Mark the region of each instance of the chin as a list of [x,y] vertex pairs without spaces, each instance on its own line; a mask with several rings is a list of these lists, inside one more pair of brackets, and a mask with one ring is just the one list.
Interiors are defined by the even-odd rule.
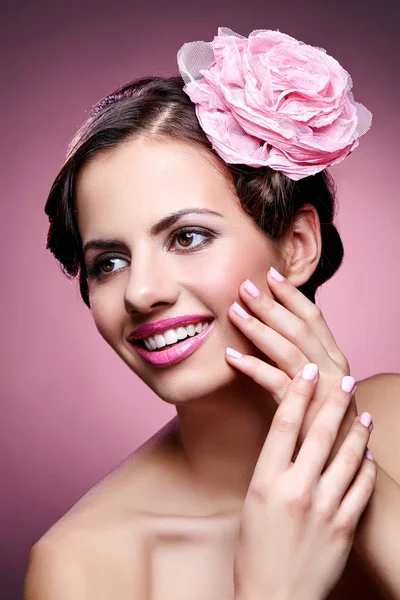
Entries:
[[[211,396],[218,392],[230,387],[238,381],[238,376],[244,376],[226,362],[223,352],[221,358],[210,360],[209,356],[202,357],[193,355],[178,363],[169,367],[160,369],[145,365],[144,368],[134,369],[137,376],[162,400],[172,405],[182,405]],[[197,358],[202,360],[190,360]],[[127,363],[131,368],[131,364]]]

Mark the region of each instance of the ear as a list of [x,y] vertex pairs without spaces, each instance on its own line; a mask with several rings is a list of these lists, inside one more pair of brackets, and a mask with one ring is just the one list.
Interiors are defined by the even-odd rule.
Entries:
[[318,265],[320,259],[322,246],[321,235],[320,222],[317,210],[312,204],[305,204],[295,215],[287,233],[281,243],[281,249],[285,263],[285,276],[295,287],[299,287],[308,281]]

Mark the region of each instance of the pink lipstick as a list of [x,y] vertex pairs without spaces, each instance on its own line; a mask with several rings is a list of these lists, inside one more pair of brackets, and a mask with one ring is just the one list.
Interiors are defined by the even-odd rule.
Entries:
[[[129,340],[136,351],[141,356],[150,363],[156,366],[168,366],[181,361],[190,355],[199,347],[210,332],[214,325],[214,319],[203,331],[192,337],[189,337],[174,345],[157,351],[150,351],[137,343],[134,343],[134,340],[142,339],[158,332],[161,332],[178,325],[183,326],[185,324],[194,323],[192,314],[192,317],[166,319],[162,321],[163,326],[160,330],[160,325],[149,323],[138,328],[129,336]],[[152,331],[148,330],[152,325]],[[201,316],[204,322],[204,316]]]
[[180,326],[184,327],[190,324],[196,324],[200,322],[212,321],[213,317],[206,315],[195,314],[193,315],[187,315],[180,317],[171,317],[148,323],[139,326],[129,334],[128,341],[143,339],[158,333],[162,333],[170,328],[175,328]]

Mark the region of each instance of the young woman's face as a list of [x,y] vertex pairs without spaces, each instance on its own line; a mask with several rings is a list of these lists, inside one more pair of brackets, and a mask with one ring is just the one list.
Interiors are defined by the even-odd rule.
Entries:
[[[238,297],[238,287],[247,277],[269,294],[265,273],[271,265],[279,265],[273,245],[242,208],[225,175],[217,168],[213,157],[201,149],[173,140],[151,141],[140,138],[94,156],[81,170],[77,183],[77,207],[79,228],[84,248],[90,240],[114,240],[112,247],[90,248],[85,251],[85,262],[89,275],[88,283],[92,314],[98,331],[122,359],[155,393],[168,402],[178,404],[202,397],[233,383],[239,375],[225,360],[225,348],[230,346],[242,352],[256,354],[256,348],[230,321],[227,314],[228,308]],[[189,346],[189,351],[181,355],[171,343],[146,358],[136,344],[127,339],[137,326],[173,317],[183,317],[188,315],[201,315],[201,322],[212,324],[198,345],[192,331],[179,348]],[[155,226],[180,211],[187,213],[178,218],[172,218],[156,230]],[[180,336],[188,334],[189,330],[182,331],[178,322],[172,326]],[[154,364],[156,354],[160,357],[161,364]],[[164,342],[153,335],[153,341]]]

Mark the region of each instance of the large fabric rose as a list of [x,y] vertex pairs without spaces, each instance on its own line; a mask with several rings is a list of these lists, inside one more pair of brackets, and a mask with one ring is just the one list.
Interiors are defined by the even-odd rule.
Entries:
[[197,117],[201,126],[218,154],[229,164],[245,164],[256,167],[268,166],[295,180],[314,174],[341,161],[358,146],[358,138],[368,130],[371,124],[372,115],[365,107],[353,101],[351,77],[334,58],[328,55],[325,50],[307,45],[279,31],[255,30],[246,38],[226,28],[219,28],[212,42],[193,42],[184,44],[178,52],[178,67],[185,83],[184,90],[195,104]]

